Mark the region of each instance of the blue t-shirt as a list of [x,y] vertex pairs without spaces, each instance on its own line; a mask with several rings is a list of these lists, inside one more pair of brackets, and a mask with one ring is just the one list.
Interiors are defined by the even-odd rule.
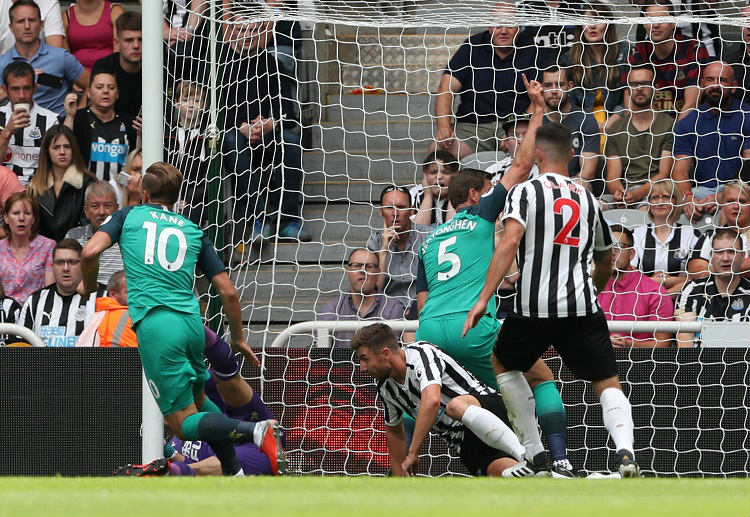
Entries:
[[698,110],[694,110],[675,124],[674,155],[686,155],[695,158],[695,182],[697,186],[716,188],[721,184],[738,178],[742,164],[741,153],[750,147],[750,107],[736,99],[732,99],[727,109],[723,109],[718,117],[711,111],[706,103],[701,104]]
[[517,49],[504,59],[497,55],[493,47],[489,30],[469,37],[459,48],[451,59],[444,73],[450,74],[461,83],[460,102],[456,112],[456,122],[491,122],[505,117],[511,113],[524,113],[530,104],[521,74],[525,73],[529,80],[536,80],[538,72],[535,66],[536,52],[532,47]]
[[82,66],[71,53],[64,49],[48,45],[42,40],[39,49],[30,61],[19,55],[14,45],[7,53],[0,55],[0,70],[3,70],[11,61],[20,60],[29,62],[35,70],[40,69],[45,73],[61,77],[63,83],[60,89],[38,84],[33,98],[34,102],[60,115],[64,115],[64,98],[71,89],[73,83],[80,77],[84,70]]

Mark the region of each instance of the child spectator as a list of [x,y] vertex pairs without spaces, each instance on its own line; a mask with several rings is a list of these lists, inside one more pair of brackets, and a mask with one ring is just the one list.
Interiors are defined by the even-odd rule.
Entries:
[[54,276],[52,270],[52,252],[56,243],[52,240],[38,234],[39,214],[39,206],[35,198],[25,192],[12,194],[5,202],[3,220],[7,237],[0,241],[0,281],[4,287],[6,295],[21,304],[35,291],[54,282]]
[[417,214],[414,219],[415,224],[442,224],[448,220],[447,216],[449,211],[450,205],[447,194],[452,176],[458,171],[458,159],[446,150],[434,150],[422,161],[423,178],[421,184],[410,189],[413,206],[418,208]]
[[95,181],[95,177],[87,170],[81,156],[75,136],[67,126],[55,125],[47,132],[42,140],[39,163],[39,168],[28,184],[28,193],[38,201],[40,208],[39,233],[57,242],[63,238],[70,229],[81,225],[83,217],[84,195],[87,186]]

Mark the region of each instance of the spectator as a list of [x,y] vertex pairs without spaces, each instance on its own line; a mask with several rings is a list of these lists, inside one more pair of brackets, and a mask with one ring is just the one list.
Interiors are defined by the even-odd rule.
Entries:
[[83,217],[84,193],[87,186],[95,181],[95,177],[87,170],[81,157],[76,138],[66,126],[58,125],[51,128],[42,139],[39,166],[36,173],[31,179],[28,186],[28,193],[37,199],[40,208],[39,233],[56,241],[62,239],[68,230],[80,225]]
[[78,0],[68,7],[63,16],[63,20],[69,48],[74,57],[86,68],[90,71],[96,61],[113,53],[114,25],[118,17],[125,12],[124,8],[107,0]]
[[114,74],[119,94],[114,110],[129,129],[140,112],[142,101],[141,73],[142,63],[142,26],[140,13],[127,11],[117,18],[115,25],[114,53],[95,62],[91,72],[93,75],[100,71],[104,71]]
[[422,161],[423,178],[421,184],[410,189],[412,200],[412,205],[417,208],[417,214],[413,221],[421,224],[441,224],[447,220],[450,207],[447,194],[448,188],[452,177],[458,170],[458,162],[455,156],[444,150],[434,150]]
[[122,207],[129,206],[134,206],[140,204],[142,195],[141,185],[142,163],[142,149],[138,147],[129,152],[122,170],[116,177],[110,178],[109,184],[113,187],[116,196],[118,206]]
[[127,284],[124,270],[118,270],[111,277],[107,285],[107,295],[96,299],[96,311],[79,336],[76,346],[123,347],[138,347],[137,337],[132,327],[132,321],[128,311]]
[[[2,217],[3,213],[2,207],[4,206],[6,200],[13,194],[17,192],[22,192],[26,189],[21,184],[18,178],[11,170],[4,166],[0,165],[0,218]],[[0,239],[5,238],[4,228],[0,228]]]
[[[517,48],[515,43],[519,27],[497,26],[472,36],[463,43],[450,60],[439,85],[435,103],[436,123],[435,142],[432,146],[448,151],[459,158],[481,151],[497,151],[499,142],[503,137],[501,121],[510,114],[526,112],[530,104],[520,75],[525,74],[529,80],[537,80],[535,48]],[[493,12],[498,19],[518,16],[513,4],[499,3]],[[455,124],[452,125],[454,94],[460,94],[460,101],[455,116]]]
[[[225,120],[226,130],[223,147],[227,172],[235,178],[238,199],[235,206],[236,219],[252,217],[252,241],[271,238],[271,207],[279,207],[280,227],[278,238],[287,240],[310,241],[312,236],[302,227],[301,211],[302,197],[302,155],[300,127],[291,98],[290,82],[279,78],[275,59],[265,49],[269,36],[270,22],[233,24],[231,36],[221,54],[234,65],[224,70],[227,113]],[[274,191],[273,199],[268,195]]]
[[[41,17],[43,24],[41,36],[48,45],[56,47],[63,48],[65,43],[65,31],[62,19],[60,6],[58,0],[34,0],[41,10]],[[9,12],[10,8],[16,0],[0,0],[0,55],[9,51],[15,43],[15,38],[9,28],[10,24]]]
[[628,86],[630,93],[630,110],[624,117],[611,124],[607,132],[607,141],[605,149],[606,163],[606,186],[610,194],[602,196],[602,200],[612,205],[639,208],[650,191],[651,183],[669,177],[674,163],[672,152],[674,140],[673,127],[674,119],[665,113],[653,109],[654,88],[652,86],[655,74],[653,67],[649,63],[631,68],[627,76]]
[[[0,283],[0,324],[6,323],[15,324],[17,323],[21,308],[17,301],[5,296],[4,290],[1,281]],[[0,347],[5,346],[9,343],[17,342],[19,338],[12,336],[0,334]]]
[[166,136],[165,149],[165,160],[179,169],[183,174],[184,187],[181,198],[180,212],[202,227],[209,217],[206,210],[211,153],[208,140],[205,136],[207,123],[205,106],[206,100],[203,86],[199,83],[180,79],[174,86],[172,105],[174,109],[174,122]]
[[94,314],[96,305],[96,298],[106,295],[105,286],[100,286],[95,296],[90,296],[85,299],[76,291],[82,280],[80,261],[82,249],[79,243],[72,239],[63,239],[54,247],[53,258],[54,283],[33,293],[24,303],[19,318],[19,323],[32,330],[41,337],[47,347],[71,347],[76,346],[78,338]]
[[599,127],[593,115],[580,110],[572,111],[568,93],[573,86],[567,69],[551,66],[542,72],[543,95],[545,103],[545,109],[544,126],[553,122],[560,123],[571,131],[574,154],[573,158],[569,161],[568,171],[571,178],[579,177],[585,185],[589,185],[595,178],[599,149]]
[[[743,26],[741,30],[742,40],[742,44],[739,54],[730,59],[739,88],[735,88],[735,95],[742,103],[750,105],[750,26]],[[750,6],[746,6],[741,9],[741,15],[744,20],[750,19]]]
[[208,3],[204,0],[164,0],[163,5],[164,16],[163,29],[163,40],[171,47],[177,46],[183,43],[190,43],[200,28],[199,24],[201,20],[200,16],[204,13]]
[[[671,298],[663,287],[642,273],[634,270],[631,264],[635,257],[633,232],[620,225],[614,225],[610,227],[615,239],[615,252],[612,259],[614,274],[607,283],[603,291],[598,295],[598,299],[607,320],[668,321],[673,320],[674,308]],[[661,332],[652,333],[646,332],[635,332],[631,333],[613,332],[611,336],[612,345],[618,347],[652,347],[669,346],[673,334]]]
[[[524,138],[527,132],[531,113],[516,114],[514,113],[509,115],[502,122],[502,127],[504,134],[504,138],[501,144],[502,148],[509,154],[505,158],[485,169],[485,172],[491,175],[491,184],[496,185],[511,166],[516,154],[518,147]],[[535,163],[531,169],[529,178],[533,178],[539,175],[539,169]]]
[[[678,299],[675,314],[678,321],[750,321],[750,280],[742,277],[744,254],[741,240],[736,230],[729,228],[719,228],[712,236],[711,272],[707,277],[688,282],[684,287]],[[678,333],[677,337],[679,346],[687,346],[700,345],[700,335],[691,333]]]
[[[89,93],[90,105],[86,108],[76,108],[76,94],[69,94],[66,100],[66,114],[64,124],[72,130],[79,144],[83,161],[99,180],[107,181],[116,177],[121,171],[131,147],[140,147],[139,134],[135,129],[128,129],[115,108],[119,93],[114,75],[104,71],[92,72]],[[136,130],[141,128],[136,124]]]
[[[742,271],[746,273],[750,272],[750,185],[738,180],[727,183],[721,195],[722,202],[719,217],[719,227],[726,227],[739,232],[742,248],[745,252],[746,258],[742,265]],[[709,272],[708,266],[711,260],[711,250],[712,240],[716,230],[711,229],[701,236],[692,252],[688,265],[688,272],[691,280],[707,276]]]
[[29,193],[22,192],[11,195],[4,204],[4,221],[6,237],[0,241],[0,281],[4,287],[6,296],[15,300],[22,305],[31,293],[54,282],[52,270],[52,254],[55,244],[52,240],[37,234],[39,219],[39,205]]
[[674,183],[667,178],[653,183],[648,199],[648,212],[651,223],[633,229],[635,254],[632,265],[662,285],[670,294],[679,292],[686,281],[687,261],[690,252],[696,245],[699,235],[690,225],[685,225],[678,222],[682,211],[682,198]]
[[[578,27],[571,49],[562,59],[562,63],[571,69],[570,79],[574,82],[574,87],[568,94],[572,104],[581,108],[584,112],[593,114],[603,136],[607,123],[614,123],[622,113],[624,91],[621,78],[626,69],[624,65],[627,57],[628,47],[626,43],[618,41],[617,26],[613,23],[598,23]],[[614,20],[612,6],[608,3],[597,0],[589,0],[583,7],[583,16],[608,20]]]
[[[377,254],[365,249],[356,249],[349,255],[346,267],[346,277],[349,283],[349,290],[341,294],[339,298],[328,302],[320,315],[320,320],[335,321],[377,319],[391,320],[404,318],[404,306],[393,298],[388,297],[377,290],[377,281],[381,272]],[[348,346],[355,332],[342,332],[338,331],[333,334],[333,346]]]
[[39,6],[32,0],[17,0],[9,10],[10,26],[16,41],[15,46],[0,56],[0,69],[4,69],[12,61],[26,61],[36,70],[36,81],[38,85],[34,94],[34,102],[58,114],[62,114],[64,110],[63,104],[65,96],[73,84],[84,90],[88,85],[90,75],[67,50],[49,45],[40,38],[42,27],[41,12]]
[[2,91],[8,96],[10,102],[0,108],[0,154],[3,158],[3,163],[17,175],[22,185],[26,185],[38,166],[41,141],[46,131],[57,124],[57,114],[36,104],[33,99],[36,86],[34,82],[35,72],[31,65],[23,61],[9,63],[3,71]]
[[[649,37],[649,41],[636,43],[629,57],[629,64],[634,66],[650,62],[656,68],[654,109],[678,114],[677,119],[682,119],[696,107],[699,95],[697,84],[699,75],[699,65],[709,59],[707,51],[695,40],[690,40],[675,32],[676,23],[654,23],[643,25]],[[669,0],[651,0],[643,6],[643,15],[650,17],[674,16],[675,8]],[[625,108],[630,107],[630,93],[625,90]],[[627,78],[623,76],[621,81],[625,82]]]
[[[750,159],[750,106],[743,104],[733,96],[736,84],[732,68],[720,60],[705,66],[701,73],[700,83],[704,100],[699,109],[693,111],[675,125],[674,153],[676,161],[672,177],[686,200],[684,211],[687,217],[696,220],[717,210],[716,195],[722,184],[739,177],[743,159]],[[695,187],[691,189],[690,172],[693,165]]]
[[[528,25],[520,33],[517,40],[518,48],[534,48],[537,54],[535,61],[538,68],[544,68],[552,63],[558,63],[562,55],[568,51],[574,40],[575,26],[571,25],[544,25],[540,26]],[[579,7],[564,0],[521,0],[518,5],[521,16],[525,19],[541,18],[548,20],[574,16],[579,13]]]
[[[64,237],[74,239],[83,247],[109,216],[119,209],[114,190],[108,182],[98,181],[89,184],[85,191],[85,203],[82,210],[90,223],[70,229]],[[123,269],[123,263],[119,244],[115,243],[101,254],[99,261],[99,266],[97,282],[101,284],[107,284],[114,273]]]
[[373,232],[366,244],[367,249],[378,254],[378,262],[384,274],[379,274],[377,284],[378,290],[395,299],[407,308],[406,319],[417,319],[418,315],[416,304],[416,277],[418,270],[418,250],[435,226],[412,223],[411,218],[414,212],[409,191],[406,187],[391,185],[383,189],[380,196],[380,212],[384,225],[384,229]]

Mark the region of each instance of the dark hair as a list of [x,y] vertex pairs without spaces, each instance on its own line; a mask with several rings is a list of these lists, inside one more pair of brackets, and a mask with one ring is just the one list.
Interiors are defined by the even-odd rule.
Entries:
[[[12,194],[8,197],[3,206],[3,215],[8,216],[13,205],[18,202],[28,203],[31,208],[32,214],[34,218],[34,222],[31,228],[31,238],[32,240],[37,236],[39,223],[40,223],[39,206],[37,200],[26,191],[20,191]],[[12,238],[9,225],[3,220],[3,225],[8,239]]]
[[609,228],[612,233],[621,233],[625,235],[628,241],[628,247],[634,247],[634,236],[632,231],[626,227],[622,225],[618,224],[612,224]]
[[484,171],[468,168],[460,170],[451,180],[448,190],[448,197],[449,201],[454,208],[467,201],[471,189],[481,191],[485,184],[485,175]]
[[559,123],[553,122],[538,129],[536,133],[536,147],[540,148],[545,147],[553,153],[558,159],[567,161],[572,147],[572,133],[568,128]]
[[567,67],[553,64],[549,66],[543,70],[540,76],[541,82],[543,82],[543,75],[546,73],[555,73],[560,72],[562,76],[564,73],[565,80],[566,82],[571,80],[572,75],[571,74]]
[[20,7],[31,7],[35,9],[41,22],[42,18],[41,10],[38,4],[33,0],[18,0],[14,3],[13,3],[8,12],[9,14],[9,21],[13,23],[13,14],[16,9]]
[[386,347],[397,351],[400,347],[398,341],[391,328],[387,325],[383,323],[376,323],[362,328],[358,330],[350,342],[351,349],[355,351],[362,347],[366,347],[376,352],[381,350]]
[[77,252],[80,256],[84,248],[80,244],[77,240],[70,238],[64,238],[58,242],[53,250],[53,260],[58,250],[71,250]]
[[49,189],[49,182],[53,177],[53,167],[49,147],[61,136],[67,138],[71,146],[72,152],[72,164],[84,177],[88,177],[95,180],[96,176],[89,171],[83,159],[76,136],[71,129],[63,124],[56,124],[46,131],[40,145],[38,164],[37,170],[29,181],[27,189],[30,194],[36,197],[40,196]]
[[639,70],[644,70],[648,71],[652,74],[652,78],[656,76],[656,70],[654,66],[651,62],[643,62],[643,63],[635,65],[630,66],[628,72],[628,76],[633,72]]
[[111,76],[115,79],[115,83],[118,87],[119,90],[119,87],[116,81],[116,76],[114,72],[112,70],[104,68],[100,68],[91,72],[89,80],[89,84],[93,83],[95,77],[99,75],[106,74]]
[[425,157],[421,164],[423,169],[426,170],[432,163],[440,161],[451,173],[456,173],[459,169],[459,160],[451,153],[441,149],[436,149]]
[[651,7],[658,6],[667,8],[669,16],[675,16],[676,12],[675,7],[670,0],[646,0],[646,2],[642,5],[641,10],[641,16],[647,16],[646,11]]
[[176,203],[178,199],[183,178],[182,173],[173,166],[165,162],[156,162],[147,168],[142,178],[142,187],[143,191],[148,192],[152,202],[172,205]]
[[403,193],[408,196],[410,206],[411,204],[412,196],[407,187],[395,185],[396,184],[392,184],[387,186],[382,190],[379,198],[381,206],[383,205],[383,199],[386,194],[393,191],[398,191]]
[[142,17],[140,13],[132,11],[126,11],[118,17],[115,23],[116,35],[117,33],[118,38],[123,31],[142,31]]
[[712,247],[716,240],[722,238],[726,238],[734,241],[734,247],[741,250],[742,248],[742,244],[739,232],[737,229],[723,227],[716,230],[712,238]]
[[19,78],[27,76],[31,77],[32,83],[33,85],[35,82],[35,71],[31,64],[22,60],[15,60],[17,61],[12,61],[7,65],[3,71],[3,83],[7,89],[10,75]]

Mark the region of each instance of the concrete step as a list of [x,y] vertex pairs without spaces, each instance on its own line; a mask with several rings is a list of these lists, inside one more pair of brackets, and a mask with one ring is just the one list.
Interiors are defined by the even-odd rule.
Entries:
[[356,109],[368,113],[382,111],[391,114],[405,114],[416,116],[428,112],[434,107],[435,95],[427,94],[403,94],[393,93],[371,94],[345,94],[339,95],[327,95],[327,107],[331,108],[342,107]]
[[325,181],[314,181],[311,177],[307,177],[304,183],[303,189],[306,203],[310,202],[323,204],[353,201],[360,202],[374,203],[378,202],[381,191],[389,184],[386,182],[380,182],[376,183],[368,181],[345,181],[329,179]]
[[372,132],[368,126],[351,123],[347,123],[346,127],[329,127],[315,126],[310,129],[312,136],[312,142],[310,150],[319,150],[328,152],[341,150],[362,149],[369,151],[395,150],[404,151],[421,151],[429,146],[433,140],[433,125],[428,123],[412,124],[399,124],[401,130],[398,135],[394,132],[378,133]]
[[[289,264],[315,264],[334,265],[343,263],[350,252],[355,249],[363,246],[363,239],[347,236],[343,239],[338,241],[330,240],[324,242],[314,240],[308,243],[300,243],[282,242],[276,243],[270,242],[252,245],[235,247],[232,257],[232,267],[243,267],[247,264],[270,264],[274,263]],[[314,239],[318,239],[321,237],[315,234]]]
[[351,150],[346,152],[340,151],[329,152],[311,151],[304,154],[303,159],[303,168],[305,172],[305,181],[317,181],[321,182],[332,181],[365,180],[376,182],[399,183],[416,183],[418,178],[421,182],[421,163],[427,152],[427,145],[420,151],[394,151],[383,153],[357,151]]

